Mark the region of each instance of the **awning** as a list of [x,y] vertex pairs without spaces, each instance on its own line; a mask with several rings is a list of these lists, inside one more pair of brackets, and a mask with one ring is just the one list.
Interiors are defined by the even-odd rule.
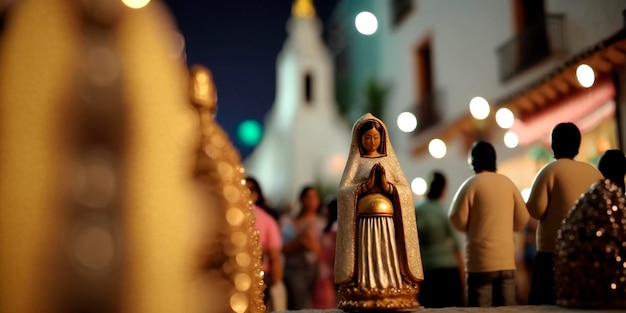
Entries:
[[582,133],[586,132],[590,128],[583,126],[596,125],[607,117],[612,115],[615,111],[615,105],[612,101],[615,97],[615,89],[613,81],[608,79],[598,82],[591,88],[587,90],[580,90],[541,109],[535,113],[529,114],[520,118],[516,119],[514,124],[509,130],[518,135],[519,141],[519,145],[526,145],[541,140],[547,140],[553,127],[557,124],[563,122],[574,122],[580,129]]
[[[500,100],[494,101],[493,112],[502,107],[506,107],[517,113],[516,117],[522,120],[527,120],[532,117],[547,111],[549,107],[553,106],[559,103],[563,103],[565,99],[573,95],[587,90],[579,84],[575,74],[577,66],[583,63],[587,64],[595,70],[596,82],[611,82],[611,75],[614,71],[622,69],[626,61],[626,28],[621,31],[565,61],[552,72],[518,91]],[[468,112],[449,123],[439,125],[421,135],[416,138],[412,154],[415,157],[427,152],[428,142],[435,137],[448,142],[459,136],[463,136],[466,146],[469,147],[477,138],[480,129],[483,133],[488,133],[493,127],[497,127],[493,113],[486,120],[480,121],[474,119]],[[594,90],[603,87],[595,86],[588,90]]]

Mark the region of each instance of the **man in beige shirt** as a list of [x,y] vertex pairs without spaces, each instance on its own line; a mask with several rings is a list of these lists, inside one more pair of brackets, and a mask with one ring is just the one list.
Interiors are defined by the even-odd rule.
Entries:
[[598,182],[602,177],[599,171],[588,163],[573,160],[578,153],[581,140],[580,130],[572,123],[560,123],[552,129],[552,149],[554,153],[555,160],[547,164],[537,173],[532,184],[531,191],[527,204],[530,215],[538,220],[537,235],[537,252],[534,262],[532,280],[529,298],[529,304],[537,305],[544,304],[555,304],[556,299],[554,287],[553,268],[553,261],[556,237],[563,220],[576,201],[592,184]]
[[449,215],[452,225],[458,230],[467,234],[466,239],[466,257],[468,301],[468,306],[491,306],[516,305],[515,257],[514,232],[522,229],[529,219],[528,213],[522,197],[517,187],[509,178],[501,174],[496,173],[496,157],[495,150],[491,144],[481,141],[473,144],[471,151],[471,165],[476,174],[466,180],[458,190],[452,202]]

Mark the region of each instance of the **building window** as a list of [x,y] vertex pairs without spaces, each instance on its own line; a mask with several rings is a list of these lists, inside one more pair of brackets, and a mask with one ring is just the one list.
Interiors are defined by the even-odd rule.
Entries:
[[500,79],[504,82],[518,75],[552,57],[566,55],[567,51],[565,36],[565,16],[561,14],[546,14],[544,0],[511,0],[513,9],[513,28],[515,32],[512,37],[498,47],[497,51],[500,75]]
[[394,0],[391,2],[392,8],[392,15],[393,13],[392,20],[394,26],[399,26],[405,18],[410,14],[413,9],[414,5],[413,4],[413,0]]
[[[545,13],[544,0],[513,0],[515,36],[498,49],[501,79],[504,81],[530,68],[544,60],[550,56],[552,52],[548,34],[548,29],[558,30],[559,20],[552,18],[548,18]],[[555,40],[560,37],[558,32],[552,31],[552,36]]]
[[516,18],[516,30],[518,35],[523,40],[520,44],[520,63],[537,63],[546,58],[550,53],[547,32],[546,18],[544,0],[515,0]]
[[312,104],[313,100],[313,88],[314,88],[312,75],[308,72],[305,76],[304,84],[305,84],[304,88],[305,92],[305,102],[308,104]]
[[430,40],[428,39],[425,41],[416,48],[416,55],[417,63],[416,61],[418,77],[417,85],[418,95],[420,98],[432,92],[432,57]]
[[416,111],[419,122],[419,126],[418,131],[422,131],[434,125],[439,121],[439,117],[436,106],[437,101],[433,81],[431,41],[429,37],[416,47],[414,54],[415,61],[416,85],[417,96],[418,100],[416,106]]
[[542,22],[545,18],[545,7],[544,0],[514,0],[515,18],[515,26],[517,33],[521,33],[530,27],[537,24]]

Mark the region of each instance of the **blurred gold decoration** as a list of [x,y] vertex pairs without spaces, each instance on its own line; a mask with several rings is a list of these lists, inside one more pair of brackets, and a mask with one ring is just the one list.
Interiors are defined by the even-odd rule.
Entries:
[[208,110],[210,113],[209,117],[212,119],[217,107],[217,95],[213,81],[211,72],[207,69],[199,65],[194,65],[190,70],[190,94],[191,102],[199,111],[201,117],[204,116],[204,109]]
[[292,6],[292,14],[294,17],[305,18],[310,18],[315,16],[316,12],[315,8],[313,4],[312,0],[295,0],[294,4]]
[[[241,184],[242,174],[238,156],[213,119],[201,112],[201,129],[196,114],[190,105],[188,75],[178,47],[174,47],[170,37],[176,30],[165,7],[157,0],[137,10],[123,6],[120,1],[84,0],[21,0],[10,9],[0,46],[0,225],[0,312],[123,312],[144,313],[167,312],[257,312],[262,310],[260,256],[246,189]],[[203,105],[198,98],[215,105],[207,89],[203,96],[190,99],[194,105]],[[194,150],[199,158],[194,165]]]
[[589,308],[616,308],[626,309],[626,201],[623,191],[609,180],[605,179],[596,184],[580,198],[564,220],[558,234],[555,253],[554,274],[557,302],[559,306]]
[[195,170],[195,177],[206,184],[211,194],[217,195],[214,209],[221,210],[221,218],[216,225],[223,225],[216,233],[206,258],[206,266],[209,270],[226,274],[232,284],[229,295],[230,311],[235,313],[252,312],[265,312],[265,306],[263,302],[263,293],[265,286],[263,282],[263,272],[261,264],[262,255],[257,231],[254,226],[254,219],[249,198],[249,192],[245,184],[245,177],[239,154],[232,145],[227,135],[213,118],[217,105],[217,96],[211,73],[207,68],[195,64],[190,71],[190,92],[191,102],[195,107],[199,115],[201,134],[200,144],[197,150],[197,160]]

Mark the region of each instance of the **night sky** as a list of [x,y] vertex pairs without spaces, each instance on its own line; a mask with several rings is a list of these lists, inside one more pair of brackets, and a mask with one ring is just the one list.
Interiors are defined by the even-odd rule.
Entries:
[[[199,64],[205,65],[212,70],[218,94],[218,107],[217,120],[226,131],[244,158],[252,152],[253,148],[247,147],[236,138],[236,129],[238,124],[247,119],[253,119],[264,124],[265,117],[275,100],[276,58],[286,38],[286,23],[291,14],[292,0],[268,0],[264,1],[254,0],[230,1],[216,0],[202,1],[180,0],[164,0],[173,14],[179,28],[185,38],[188,65]],[[326,21],[338,0],[318,0],[314,2],[319,19]]]

